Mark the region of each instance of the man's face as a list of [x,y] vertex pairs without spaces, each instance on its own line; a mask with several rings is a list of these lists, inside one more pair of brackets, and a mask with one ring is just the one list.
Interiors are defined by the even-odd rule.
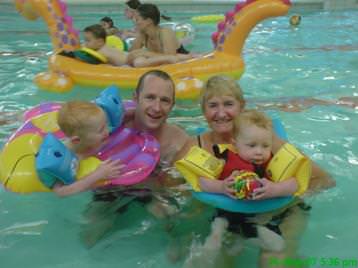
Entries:
[[154,75],[148,75],[143,82],[143,87],[138,96],[135,96],[135,100],[137,101],[137,106],[135,114],[135,119],[139,126],[144,129],[149,131],[153,131],[157,130],[165,123],[168,116],[174,104],[174,89],[172,84],[170,80],[165,80],[161,78]]

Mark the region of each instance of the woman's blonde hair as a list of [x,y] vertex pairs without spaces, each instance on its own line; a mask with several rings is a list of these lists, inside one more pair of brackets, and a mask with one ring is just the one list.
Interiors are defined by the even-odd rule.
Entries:
[[268,117],[262,112],[256,110],[250,109],[251,110],[246,110],[242,112],[235,118],[234,123],[234,131],[235,137],[237,137],[241,128],[249,125],[253,125],[259,128],[266,129],[264,130],[272,131],[272,120]]
[[240,86],[236,82],[233,78],[223,75],[216,75],[209,78],[202,89],[200,98],[201,102],[201,107],[204,112],[205,108],[205,104],[207,100],[215,96],[232,96],[239,102],[242,107],[244,107],[245,103],[242,90]]
[[86,131],[90,126],[93,121],[90,119],[97,118],[104,113],[102,109],[94,103],[83,101],[70,101],[65,103],[64,103],[58,113],[57,121],[60,128],[64,133],[65,135],[69,137],[73,136],[80,135]]

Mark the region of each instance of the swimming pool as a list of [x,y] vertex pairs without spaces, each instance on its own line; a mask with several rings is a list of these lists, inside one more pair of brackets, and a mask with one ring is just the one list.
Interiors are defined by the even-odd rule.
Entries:
[[[168,238],[165,228],[167,224],[157,220],[147,214],[142,206],[134,204],[126,214],[115,222],[114,231],[90,249],[86,249],[79,237],[87,226],[82,215],[91,197],[90,192],[61,200],[50,194],[37,194],[22,196],[6,192],[0,188],[0,259],[4,267],[143,267],[181,267],[181,262],[173,264],[165,257]],[[275,18],[258,25],[247,41],[244,51],[246,70],[240,82],[250,103],[285,101],[285,98],[312,96],[325,99],[334,99],[341,96],[358,96],[358,79],[356,74],[358,69],[358,11],[330,12],[302,10],[303,19],[300,27],[295,29],[288,26],[288,17]],[[358,217],[356,212],[358,180],[358,147],[357,110],[331,106],[316,106],[301,113],[270,112],[282,119],[291,141],[298,146],[332,174],[338,183],[336,188],[308,199],[313,208],[306,231],[303,235],[299,251],[301,255],[314,258],[319,261],[323,258],[337,258],[341,261],[358,259],[357,250],[358,232],[356,225]],[[48,52],[51,48],[44,23],[40,21],[32,22],[26,21],[16,13],[13,6],[0,3],[1,15],[0,63],[2,67],[0,71],[0,111],[10,112],[28,108],[43,101],[64,100],[79,98],[88,100],[95,97],[101,89],[85,91],[78,88],[68,94],[58,95],[38,90],[32,82],[34,75],[46,68]],[[113,16],[116,22],[122,19],[116,6],[77,6],[69,8],[76,27],[81,29],[107,15]],[[179,124],[193,133],[199,124],[204,127],[198,106],[190,102],[179,102],[170,120]],[[182,232],[194,232],[202,237],[208,232],[210,211],[196,217],[193,221],[180,221]],[[197,24],[197,38],[190,49],[204,53],[212,48],[208,37],[215,29],[215,25]],[[191,17],[207,12],[205,7],[183,8],[186,12],[177,13],[166,6],[166,12],[176,20],[190,22]],[[257,248],[248,246],[241,256],[237,258],[238,267],[256,267]],[[18,123],[12,123],[0,128],[0,143],[2,146],[5,140]],[[93,226],[93,232],[98,230],[100,226]],[[122,27],[130,27],[129,22]],[[125,96],[129,97],[130,93],[126,91]],[[218,12],[227,10],[223,7]],[[113,216],[109,211],[108,218]]]

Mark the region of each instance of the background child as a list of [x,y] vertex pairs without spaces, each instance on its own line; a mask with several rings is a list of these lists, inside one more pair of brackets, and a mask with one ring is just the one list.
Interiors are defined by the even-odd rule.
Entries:
[[110,47],[106,45],[106,37],[107,35],[105,30],[102,26],[98,24],[93,25],[89,26],[84,29],[84,38],[85,42],[84,46],[98,52],[107,58],[109,64],[117,66],[121,66],[127,64],[127,53],[118,49]]
[[[94,155],[106,141],[109,135],[106,116],[104,111],[98,106],[93,103],[82,101],[71,101],[64,104],[63,105],[58,114],[58,125],[67,137],[66,144],[77,156],[79,160]],[[119,177],[122,166],[119,160],[114,161],[106,160],[100,164],[98,168],[94,171],[80,180],[68,185],[64,185],[61,181],[56,182],[53,188],[53,191],[60,196],[65,196],[88,190],[93,186],[93,184],[102,179],[109,179]]]
[[155,66],[165,64],[169,64],[188,59],[193,57],[190,55],[183,55],[179,54],[175,55],[161,55],[153,56],[153,53],[147,51],[141,50],[142,49],[133,51],[128,54],[127,53],[111,47],[107,46],[105,42],[106,38],[106,32],[104,28],[98,24],[97,24],[86,27],[84,30],[85,46],[96,51],[100,53],[107,58],[109,63],[116,66],[122,66],[127,64],[136,67],[142,67]]
[[115,28],[113,20],[109,17],[105,16],[107,17],[103,17],[100,21],[100,24],[105,30],[108,36],[109,35],[113,35],[120,34],[120,30],[116,27]]

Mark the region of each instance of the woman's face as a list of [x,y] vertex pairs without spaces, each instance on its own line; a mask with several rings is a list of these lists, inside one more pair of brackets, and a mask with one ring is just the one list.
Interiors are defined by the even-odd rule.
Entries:
[[135,19],[135,16],[136,10],[132,9],[128,7],[125,7],[125,11],[124,13],[127,19],[131,19],[131,20]]
[[141,31],[145,31],[150,24],[152,24],[152,20],[148,18],[146,19],[143,18],[137,13],[135,17],[135,21],[136,29],[140,30]]
[[204,107],[204,115],[206,119],[209,126],[215,133],[220,134],[233,133],[234,121],[235,117],[240,113],[243,108],[239,101],[233,96],[227,95],[225,96],[214,96],[206,100]]

